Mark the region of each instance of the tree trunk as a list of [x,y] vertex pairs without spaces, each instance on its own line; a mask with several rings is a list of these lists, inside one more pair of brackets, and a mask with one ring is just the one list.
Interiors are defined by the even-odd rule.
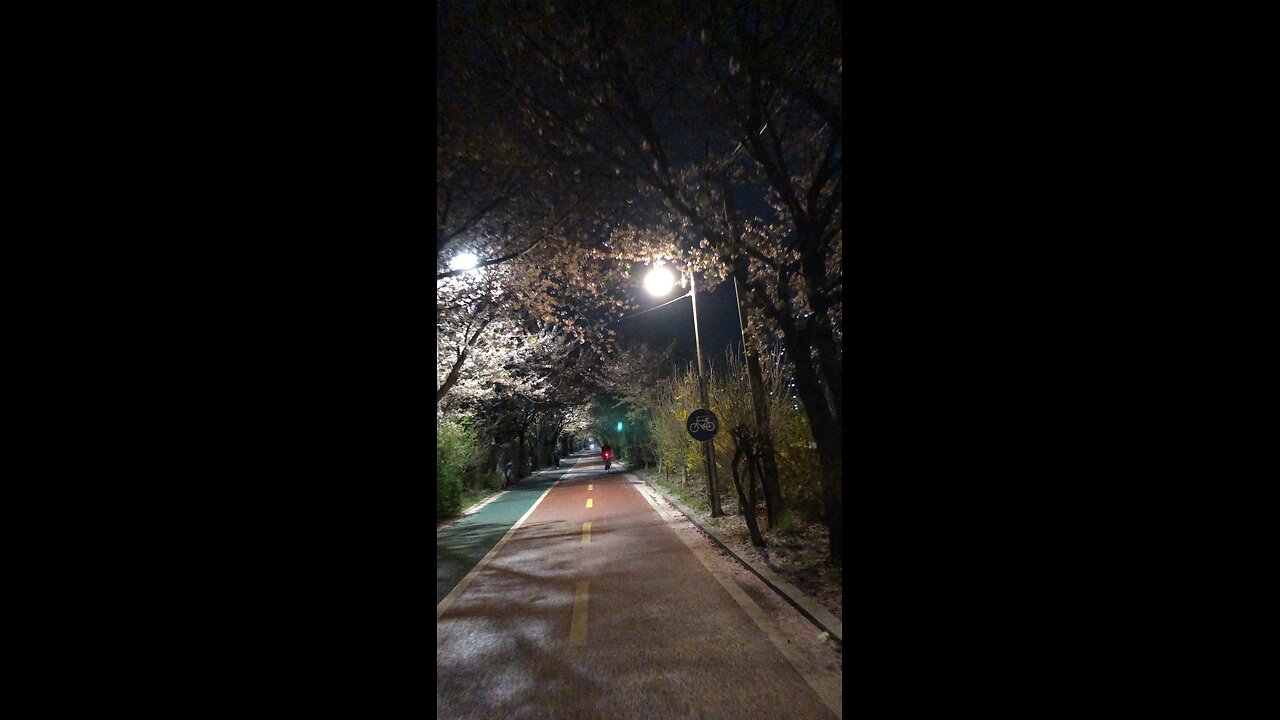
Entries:
[[842,566],[843,537],[842,532],[842,452],[843,448],[842,423],[831,411],[815,369],[808,355],[807,344],[804,339],[791,335],[786,338],[788,349],[792,354],[796,375],[796,388],[810,421],[811,430],[818,450],[821,473],[821,493],[823,508],[823,520],[829,532],[829,555],[831,563],[837,566]]
[[466,360],[470,347],[464,347],[460,352],[454,363],[443,384],[437,389],[437,403],[439,404],[446,396],[459,379],[460,371]]
[[746,281],[748,268],[747,259],[744,254],[734,266],[735,294],[744,349],[756,429],[759,440],[756,450],[761,454],[762,471],[761,482],[766,500],[768,528],[773,529],[782,505],[782,496],[779,473],[770,426],[769,410],[763,387],[762,371],[759,359],[747,341],[745,314],[738,293],[738,285]]
[[517,433],[516,444],[515,467],[513,480],[519,479],[527,474],[524,469],[527,461],[526,429],[522,426]]
[[543,444],[542,442],[543,430],[541,423],[536,423],[530,438],[530,471],[543,467]]
[[492,322],[492,316],[483,322],[467,339],[460,351],[458,356],[445,381],[437,390],[437,405],[441,402],[458,380],[461,368],[465,362],[470,349],[475,345],[482,332]]
[[[842,418],[843,389],[841,367],[842,354],[834,332],[832,312],[835,302],[831,294],[822,290],[826,282],[825,260],[815,253],[803,258],[802,265],[805,282],[809,289],[813,313],[808,327],[810,340],[807,344],[817,350],[826,390],[830,393],[831,412],[838,420]],[[808,247],[817,247],[821,228],[805,228],[812,236],[808,241]]]
[[[795,367],[796,389],[804,406],[818,450],[821,478],[822,516],[830,534],[829,558],[833,565],[841,566],[843,546],[841,497],[842,493],[842,384],[829,382],[842,373],[828,313],[833,305],[829,298],[814,299],[816,315],[797,321],[784,294],[781,306],[773,306],[767,299],[767,286],[753,283],[748,285],[748,297],[754,305],[766,311],[779,327],[784,345]],[[810,357],[813,347],[819,348],[819,357],[816,362]],[[828,379],[829,387],[824,391],[821,380]],[[831,393],[831,402],[824,396],[828,389]],[[817,280],[807,278],[813,287]],[[797,228],[806,234],[809,228]],[[784,278],[779,277],[780,286]]]
[[514,441],[507,441],[501,447],[501,451],[498,456],[498,464],[496,469],[499,475],[502,479],[502,486],[505,490],[515,479],[515,469],[514,460],[515,454]]
[[[769,529],[773,530],[773,519],[777,514],[778,510],[773,506],[773,502],[769,498],[769,493],[764,492],[764,519],[769,523]],[[759,474],[755,476],[760,478],[760,489],[764,490],[764,462],[762,457],[756,457],[755,462],[755,468]]]
[[547,467],[550,463],[548,449],[548,440],[546,437],[547,430],[541,421],[538,425],[537,434],[535,440],[537,450],[536,455],[536,468],[542,468]]
[[821,464],[822,472],[822,492],[826,514],[825,522],[829,531],[830,558],[833,565],[842,567],[843,555],[843,545],[842,470],[842,456],[844,439],[838,427],[814,433],[819,453],[824,456]]
[[764,394],[761,367],[758,359],[754,353],[747,352],[747,367],[753,402],[756,426],[759,438],[757,449],[762,470],[761,483],[766,500],[768,528],[773,529],[783,505],[783,501],[779,474],[772,437],[767,401]]
[[704,466],[704,471],[707,475],[707,484],[711,517],[719,517],[724,515],[721,505],[717,487],[715,483],[713,441],[703,442]]
[[[758,547],[765,547],[765,542],[759,531],[754,510],[754,505],[750,503],[745,495],[740,481],[738,468],[740,460],[744,454],[741,446],[739,446],[731,462],[732,477],[739,501],[739,505],[743,512],[753,546]],[[749,475],[754,476],[754,471],[750,467],[752,463],[748,456],[747,462]],[[754,477],[750,480],[754,483]]]

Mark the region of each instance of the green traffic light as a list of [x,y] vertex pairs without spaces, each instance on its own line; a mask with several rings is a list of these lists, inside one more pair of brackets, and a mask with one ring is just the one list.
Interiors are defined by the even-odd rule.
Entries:
[[623,424],[620,420],[617,424],[617,432],[621,432],[623,428]]

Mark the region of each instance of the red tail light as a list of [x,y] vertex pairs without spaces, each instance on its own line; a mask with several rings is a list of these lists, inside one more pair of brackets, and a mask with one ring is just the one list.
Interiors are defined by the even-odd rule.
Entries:
[[607,458],[611,458],[611,452],[609,451],[605,451],[604,453],[604,457]]

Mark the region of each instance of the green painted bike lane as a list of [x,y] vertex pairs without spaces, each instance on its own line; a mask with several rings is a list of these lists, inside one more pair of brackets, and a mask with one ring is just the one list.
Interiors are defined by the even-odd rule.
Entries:
[[506,533],[529,509],[547,489],[573,468],[580,458],[572,456],[561,460],[574,462],[559,469],[538,473],[520,481],[500,497],[490,502],[474,514],[461,519],[438,532],[436,541],[437,559],[437,603],[441,602],[461,580],[497,543]]

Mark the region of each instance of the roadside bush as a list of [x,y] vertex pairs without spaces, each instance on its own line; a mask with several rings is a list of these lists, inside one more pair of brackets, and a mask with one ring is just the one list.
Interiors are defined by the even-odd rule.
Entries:
[[796,516],[794,512],[790,510],[784,510],[779,515],[775,530],[779,535],[784,536],[792,534],[796,528]]
[[[821,512],[820,467],[807,417],[795,397],[790,367],[782,358],[781,347],[773,344],[764,348],[760,358],[763,389],[767,404],[784,507],[797,512],[784,521],[793,526],[800,523],[800,516],[818,517]],[[701,446],[690,438],[686,431],[685,420],[690,410],[700,405],[696,369],[689,365],[662,380],[641,398],[649,423],[650,437],[656,454],[671,472],[676,484],[680,484],[682,468],[689,468],[691,480],[689,490],[706,495]],[[730,470],[734,444],[729,430],[739,423],[754,425],[754,416],[744,357],[730,350],[723,369],[710,370],[708,381],[711,408],[720,419],[722,429],[714,439],[722,504],[730,512],[738,504]]]
[[655,454],[670,471],[677,482],[681,482],[683,470],[689,469],[692,475],[701,477],[702,464],[700,446],[686,433],[685,420],[690,410],[698,406],[698,396],[696,371],[691,364],[673,377],[662,381],[649,397],[650,407],[645,408],[648,412],[650,436]]
[[491,471],[482,475],[482,481],[484,486],[487,490],[494,491],[501,490],[503,481],[502,475],[495,471]]
[[436,480],[437,520],[453,516],[461,512],[462,483],[465,466],[471,457],[475,444],[474,433],[452,420],[439,419],[437,433],[437,471]]

